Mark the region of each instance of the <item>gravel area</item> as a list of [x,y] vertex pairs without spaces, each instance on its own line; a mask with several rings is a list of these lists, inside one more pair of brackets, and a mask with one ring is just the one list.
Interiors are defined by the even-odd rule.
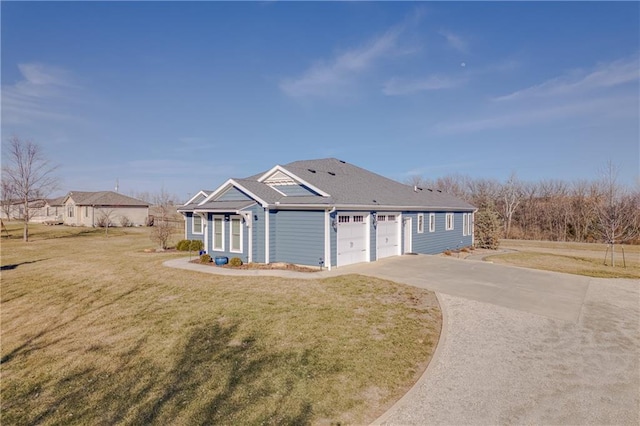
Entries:
[[447,327],[445,339],[422,381],[379,423],[393,425],[457,424],[593,424],[640,425],[640,317],[638,283],[632,280],[613,280],[593,279],[590,285],[578,323],[569,322],[449,295],[440,294],[439,298],[446,312]]

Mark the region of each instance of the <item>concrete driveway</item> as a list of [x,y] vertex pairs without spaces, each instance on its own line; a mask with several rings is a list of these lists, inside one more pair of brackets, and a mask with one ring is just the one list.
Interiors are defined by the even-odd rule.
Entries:
[[[395,257],[371,263],[354,265],[316,274],[308,274],[285,271],[248,271],[252,275],[270,274],[302,279],[356,273],[384,278],[436,291],[443,309],[444,329],[434,357],[422,378],[403,398],[374,423],[378,424],[401,425],[586,424],[599,425],[640,425],[640,284],[637,280],[599,279],[512,267],[476,261],[419,255]],[[191,264],[182,258],[166,262],[167,266],[233,275],[245,275],[247,271],[232,271]]]
[[617,424],[640,425],[640,283],[634,280],[597,279],[479,262],[430,256],[404,256],[341,269],[384,278],[438,291],[445,316],[445,330],[435,356],[423,377],[409,393],[375,423],[380,424],[403,425],[444,424],[449,425],[528,424]]

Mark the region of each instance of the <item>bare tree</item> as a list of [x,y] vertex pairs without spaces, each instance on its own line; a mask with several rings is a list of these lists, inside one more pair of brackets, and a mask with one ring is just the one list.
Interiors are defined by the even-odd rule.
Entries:
[[45,156],[40,146],[28,140],[23,140],[15,136],[10,138],[4,157],[8,164],[2,168],[3,181],[13,187],[16,196],[23,205],[24,213],[23,219],[24,223],[23,239],[27,243],[29,236],[29,229],[28,224],[30,216],[30,207],[29,202],[38,198],[43,198],[56,188],[58,180],[54,175],[56,168]]
[[8,181],[3,178],[0,189],[1,193],[2,210],[7,219],[11,219],[12,206],[15,201],[16,194],[12,184]]
[[105,228],[105,235],[108,236],[108,232],[109,228],[115,226],[116,212],[117,212],[116,208],[102,207],[98,210],[99,214],[96,221],[96,226]]
[[157,242],[162,250],[167,249],[169,239],[176,231],[176,227],[175,222],[172,217],[173,210],[172,207],[175,202],[175,197],[166,191],[164,187],[162,187],[159,193],[153,196],[153,202],[155,209],[158,213],[158,217],[154,217],[153,226],[150,237],[152,241]]
[[505,227],[505,238],[509,238],[510,234],[513,216],[524,195],[523,187],[521,182],[518,179],[515,172],[512,172],[507,182],[502,187],[501,193],[502,203],[502,210]]
[[611,265],[615,267],[615,259],[614,254],[616,242],[623,243],[638,237],[640,230],[640,197],[636,194],[629,193],[624,187],[618,184],[618,167],[610,161],[604,167],[600,183],[603,195],[603,199],[597,204],[598,229],[605,242],[611,246]]

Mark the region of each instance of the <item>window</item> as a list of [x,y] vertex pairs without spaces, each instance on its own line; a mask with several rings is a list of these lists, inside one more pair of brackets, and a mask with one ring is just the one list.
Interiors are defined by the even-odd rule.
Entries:
[[85,218],[88,218],[89,216],[89,207],[87,206],[86,205],[84,210],[85,216]]
[[468,225],[467,234],[468,235],[472,235],[473,233],[473,213],[469,213],[468,216],[467,227]]
[[240,218],[231,218],[230,239],[230,252],[242,252],[242,239],[241,226],[241,222]]
[[377,220],[378,222],[382,222],[386,221],[386,215],[379,215],[377,216]]
[[424,214],[420,213],[417,216],[417,233],[420,233],[418,234],[424,233]]
[[224,228],[223,230],[224,222],[221,217],[215,217],[213,220],[213,250],[224,251],[224,240],[223,242]]
[[435,232],[435,213],[430,213],[429,216],[429,232]]
[[388,215],[387,217],[388,221],[395,221],[396,219],[395,215]]
[[446,213],[446,230],[453,230],[454,228],[454,214],[452,213]]
[[74,216],[74,205],[69,205],[67,208],[67,214],[69,218],[75,217]]
[[192,217],[192,232],[195,234],[203,234],[202,218],[200,215],[194,214]]
[[350,221],[350,216],[346,216],[340,215],[338,218],[339,223],[349,223]]
[[364,216],[360,215],[356,216],[353,216],[353,222],[356,223],[360,223],[364,222]]

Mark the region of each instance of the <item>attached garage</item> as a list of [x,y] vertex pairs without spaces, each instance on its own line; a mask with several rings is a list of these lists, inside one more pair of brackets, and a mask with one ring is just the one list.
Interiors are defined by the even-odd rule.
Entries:
[[338,215],[337,226],[337,266],[341,266],[368,261],[368,233],[368,215],[361,213],[342,213]]
[[377,244],[376,251],[376,255],[377,259],[393,256],[400,255],[400,219],[399,214],[392,213],[380,214],[377,215],[377,233],[376,240]]

